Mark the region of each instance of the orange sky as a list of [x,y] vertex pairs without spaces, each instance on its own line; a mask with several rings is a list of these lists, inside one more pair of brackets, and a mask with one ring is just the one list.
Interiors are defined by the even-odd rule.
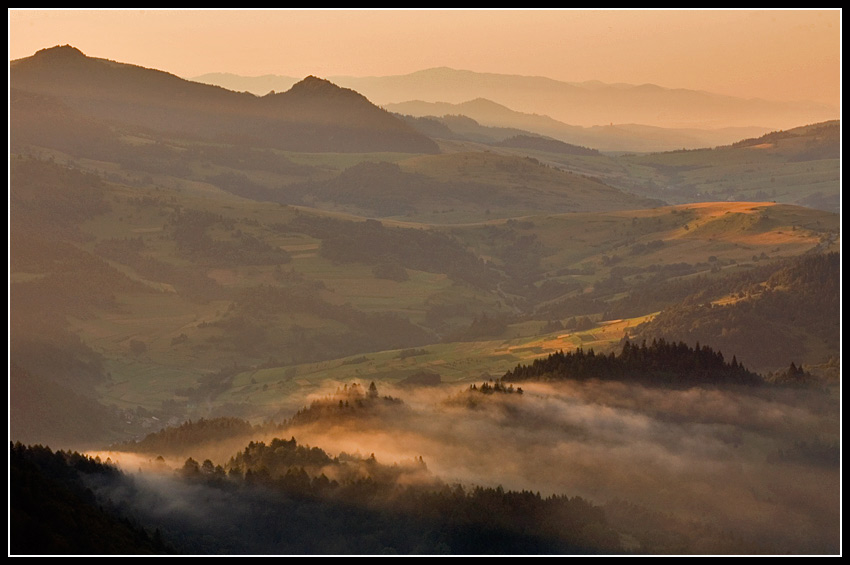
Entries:
[[808,99],[838,105],[840,100],[841,46],[841,10],[674,10],[555,10],[374,10],[352,11],[330,10],[227,11],[209,10],[9,10],[9,60],[32,55],[37,49],[70,43],[88,55],[164,70],[187,78],[210,72],[230,72],[247,76],[278,74],[300,78],[311,74],[324,77],[403,74],[439,65],[482,72],[545,76],[562,81],[596,80],[706,90],[722,94],[778,100]]

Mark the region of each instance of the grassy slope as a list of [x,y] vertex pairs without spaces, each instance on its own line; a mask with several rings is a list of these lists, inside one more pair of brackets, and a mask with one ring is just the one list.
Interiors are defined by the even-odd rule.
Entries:
[[[645,267],[652,264],[703,261],[714,257],[731,269],[764,253],[772,257],[797,255],[818,245],[822,235],[802,226],[819,222],[822,229],[835,229],[837,218],[811,210],[763,203],[694,205],[629,212],[564,215],[532,219],[533,227],[527,230],[536,234],[551,253],[544,258],[540,278],[573,279],[590,288],[612,270],[602,260],[619,253],[626,264]],[[111,402],[154,408],[180,388],[191,386],[198,376],[238,359],[205,344],[218,330],[198,326],[221,319],[230,304],[226,301],[195,305],[172,293],[123,298],[124,313],[74,322],[74,327],[84,335],[86,341],[108,357],[113,380],[102,390]],[[560,333],[565,337],[538,336],[544,322],[510,327],[500,339],[427,346],[431,354],[395,361],[398,351],[362,353],[370,360],[355,365],[333,360],[249,371],[236,376],[231,390],[217,398],[215,404],[230,403],[279,406],[289,396],[313,389],[326,379],[372,378],[391,383],[423,369],[438,372],[447,381],[477,379],[484,371],[495,375],[515,364],[555,350],[577,346],[601,348],[622,338],[624,325],[637,325],[636,320],[606,326],[607,335],[599,339],[596,332]],[[376,279],[368,266],[354,264],[343,269],[318,255],[319,242],[306,236],[267,234],[271,241],[291,251],[293,261],[283,268],[322,283],[327,290],[327,300],[350,304],[365,311],[399,313],[417,322],[423,322],[428,301],[462,304],[473,300],[495,312],[501,311],[496,298],[456,284],[442,274],[413,271],[405,282]],[[156,213],[133,213],[117,206],[108,216],[89,225],[89,233],[119,234],[114,216],[124,217],[132,234],[143,234],[151,243],[153,254],[176,261],[167,241],[157,244]],[[209,269],[206,273],[227,288],[248,287],[273,281],[272,265]],[[275,220],[292,211],[248,202],[233,202],[229,214]],[[648,254],[630,255],[625,241],[637,242],[663,240],[666,245]],[[328,321],[298,313],[289,320],[303,327],[328,329]],[[143,339],[149,348],[141,358],[126,355],[128,340]],[[579,268],[588,264],[593,266],[593,274],[557,276],[564,268]],[[475,248],[474,226],[456,231]],[[188,344],[174,346],[171,340],[185,333]],[[510,331],[523,331],[523,337],[512,337]],[[770,222],[759,224],[766,211]],[[248,360],[252,365],[265,360]]]
[[[117,270],[159,292],[118,295],[120,309],[71,320],[71,327],[105,358],[112,380],[100,389],[106,401],[121,405],[154,408],[204,375],[226,366],[270,364],[276,356],[267,351],[249,357],[215,344],[223,332],[212,324],[225,318],[232,302],[229,291],[274,283],[281,270],[323,287],[321,298],[332,305],[348,304],[363,312],[394,312],[418,324],[426,324],[429,308],[436,304],[457,309],[457,316],[446,323],[460,329],[478,314],[509,315],[519,308],[510,289],[486,293],[452,281],[444,274],[408,270],[409,280],[401,282],[375,278],[369,265],[351,264],[342,268],[319,255],[320,241],[312,236],[269,229],[298,215],[297,207],[247,200],[223,191],[203,179],[222,172],[240,172],[258,184],[283,187],[294,179],[268,170],[241,170],[221,163],[191,162],[188,175],[177,176],[80,158],[73,161],[108,178],[106,199],[111,209],[81,226],[90,239],[77,245],[94,254],[98,243],[109,238],[143,238],[146,256],[176,267],[188,267],[226,289],[224,298],[199,302],[186,299],[169,283],[112,260]],[[508,191],[520,186],[539,197],[543,206],[570,194],[575,199],[577,213],[541,215],[540,210],[502,209],[501,215],[530,214],[516,220],[487,218],[480,205],[387,220],[385,224],[447,231],[500,270],[510,267],[502,242],[491,230],[506,230],[500,235],[534,238],[537,243],[534,269],[529,269],[526,284],[539,286],[547,279],[590,290],[606,281],[618,267],[645,272],[624,277],[627,284],[639,284],[649,268],[680,263],[703,264],[707,275],[712,260],[726,272],[745,268],[751,261],[798,255],[814,248],[840,247],[838,216],[811,209],[760,202],[705,203],[646,208],[640,199],[626,196],[581,174],[568,174],[521,157],[506,157],[493,153],[456,152],[438,156],[279,153],[300,167],[298,179],[327,178],[362,160],[384,160],[398,163],[402,170],[442,181],[471,178]],[[179,254],[168,234],[167,218],[178,207],[205,210],[231,219],[239,230],[289,252],[293,260],[285,265],[197,266]],[[485,370],[497,374],[517,360],[502,358],[494,344],[475,351],[463,344],[439,344],[441,356],[470,359],[468,370],[444,374],[447,379],[476,378]],[[340,326],[308,313],[297,312],[276,320],[273,335],[283,339],[297,328],[334,333]],[[614,175],[628,166],[630,175],[644,163],[602,156],[573,158],[594,173],[607,166]],[[682,152],[643,158],[676,160],[676,166],[699,171],[704,152]],[[234,241],[233,230],[213,227],[208,235],[222,241]],[[344,219],[358,219],[347,210],[318,212],[304,208],[301,213],[321,213]],[[400,374],[392,363],[384,369],[369,369],[391,381]],[[142,356],[128,354],[130,341],[141,340],[148,346]],[[23,281],[44,276],[42,272],[11,272],[12,280]],[[176,155],[194,145],[171,139],[170,146]],[[313,385],[325,372],[305,381],[288,380],[286,390],[292,390],[293,382]],[[39,150],[59,162],[70,158],[58,151]],[[214,402],[242,401],[234,390]],[[127,140],[147,145],[157,140],[137,136]],[[736,163],[729,157],[730,174],[748,163]],[[586,211],[592,204],[608,212]],[[516,336],[505,334],[499,343]],[[533,331],[524,338],[536,339]]]

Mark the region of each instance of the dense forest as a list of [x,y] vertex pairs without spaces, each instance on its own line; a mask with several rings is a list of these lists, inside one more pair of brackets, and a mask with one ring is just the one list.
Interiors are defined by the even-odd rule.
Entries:
[[502,380],[509,382],[521,382],[527,380],[593,379],[610,380],[621,380],[659,386],[687,386],[697,384],[730,384],[757,385],[763,382],[763,378],[740,365],[735,357],[729,362],[725,361],[722,353],[704,345],[691,347],[682,342],[675,343],[660,339],[649,344],[634,345],[626,340],[618,356],[613,351],[608,355],[594,353],[592,349],[586,352],[581,348],[567,353],[561,352],[536,360],[529,365],[521,365],[503,375]]
[[[556,496],[544,497],[537,493],[443,484],[432,478],[423,483],[403,486],[398,479],[428,473],[422,460],[404,466],[379,464],[373,457],[362,459],[344,455],[332,458],[320,449],[301,446],[294,439],[250,444],[224,468],[188,459],[181,470],[163,476],[156,486],[144,478],[127,475],[112,464],[70,452],[52,452],[48,447],[11,445],[11,467],[14,478],[10,509],[16,525],[11,547],[15,554],[261,554],[574,554],[621,553],[618,535],[608,526],[602,509],[579,497]],[[190,506],[207,517],[184,520]],[[186,512],[174,506],[174,497],[185,497]],[[315,469],[325,469],[321,474],[310,474]],[[77,519],[65,519],[71,512]],[[336,474],[332,480],[325,473]]]
[[75,452],[53,452],[50,448],[39,445],[27,446],[20,443],[10,444],[9,463],[10,482],[9,501],[10,524],[14,524],[10,538],[10,553],[20,555],[144,555],[173,553],[174,549],[163,542],[157,530],[149,532],[107,500],[99,499],[92,488],[100,484],[131,486],[127,477],[113,465]]
[[259,425],[253,425],[246,420],[230,417],[209,418],[202,418],[196,421],[189,420],[177,426],[167,427],[162,430],[148,434],[141,441],[123,442],[115,444],[110,449],[117,451],[131,451],[136,453],[172,456],[185,453],[188,448],[206,442],[217,442],[236,437],[244,437],[260,429]]

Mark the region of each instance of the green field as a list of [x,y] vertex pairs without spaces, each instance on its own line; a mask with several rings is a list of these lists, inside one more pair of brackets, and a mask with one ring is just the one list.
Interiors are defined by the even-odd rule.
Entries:
[[[363,352],[339,358],[329,351],[326,360],[268,367],[275,352],[244,355],[219,341],[225,333],[213,324],[227,319],[233,300],[225,298],[201,304],[185,299],[165,282],[146,279],[128,265],[114,264],[132,279],[144,280],[157,292],[119,297],[120,310],[70,322],[72,329],[107,359],[112,380],[101,387],[104,402],[155,409],[180,389],[192,387],[201,376],[235,364],[257,367],[237,373],[230,388],[201,406],[191,407],[201,414],[218,406],[239,405],[256,407],[258,414],[290,404],[327,381],[372,380],[391,385],[421,371],[438,373],[444,383],[476,381],[484,374],[498,376],[520,362],[572,347],[607,349],[624,337],[624,327],[637,325],[639,319],[607,324],[594,330],[540,335],[548,317],[536,318],[531,310],[506,326],[500,337],[450,343],[437,341],[421,345],[429,353],[399,360],[399,350]],[[540,243],[539,262],[529,284],[539,287],[548,280],[563,283],[566,295],[553,295],[538,303],[544,306],[604,283],[618,267],[638,272],[626,277],[627,286],[636,286],[658,265],[704,264],[688,276],[717,275],[717,265],[725,272],[745,268],[755,259],[796,256],[818,246],[825,234],[838,232],[837,217],[814,210],[768,203],[716,203],[629,211],[526,217],[515,223],[505,220],[451,227],[420,225],[421,229],[446,231],[500,268],[500,242],[492,237],[492,229],[510,230],[512,236],[532,236]],[[456,311],[444,320],[458,329],[480,313],[512,315],[519,307],[508,290],[484,291],[454,282],[446,274],[407,269],[408,279],[402,282],[375,278],[371,265],[356,263],[340,265],[320,256],[321,240],[302,234],[275,232],[263,227],[292,216],[292,209],[224,197],[233,203],[214,208],[211,202],[180,197],[179,203],[212,209],[237,221],[236,226],[290,252],[292,260],[284,265],[238,265],[200,268],[202,272],[227,291],[249,290],[259,285],[280,285],[280,274],[316,285],[324,302],[365,312],[394,313],[418,325],[428,325],[428,310],[438,303]],[[173,242],[162,236],[167,230],[163,211],[171,202],[141,208],[123,202],[118,194],[111,212],[83,226],[95,240],[85,245],[93,251],[97,240],[123,236],[142,237],[147,255],[176,266],[201,267],[181,257]],[[337,322],[301,311],[270,319],[267,335],[289,335],[293,326],[320,336],[346,329]],[[145,342],[145,354],[134,357],[128,351],[131,339]],[[227,240],[228,230],[208,230],[215,239]]]

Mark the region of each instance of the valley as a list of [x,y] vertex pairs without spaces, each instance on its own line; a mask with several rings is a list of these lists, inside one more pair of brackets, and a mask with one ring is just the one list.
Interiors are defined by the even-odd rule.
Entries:
[[[257,95],[190,81],[152,69],[91,57],[66,44],[10,62],[10,438],[18,464],[51,461],[54,454],[22,447],[22,443],[84,452],[139,468],[139,490],[126,489],[142,528],[159,536],[144,551],[191,553],[512,553],[833,553],[838,547],[840,428],[840,121],[832,120],[758,134],[723,145],[674,151],[606,151],[530,131],[481,125],[469,116],[412,116],[383,110],[357,91],[311,75],[281,92]],[[270,529],[247,541],[225,523],[189,529],[190,519],[160,516],[141,469],[153,468],[184,495],[235,508],[242,484],[282,493],[306,516],[351,516],[339,508],[352,503],[378,526],[350,546],[339,530],[328,533],[332,546],[299,544]],[[668,342],[723,361],[742,378],[675,369],[645,355],[623,375],[587,377],[574,368],[519,379],[520,369],[568,355],[624,361]],[[397,535],[387,534],[395,495],[408,520]],[[576,522],[575,530],[546,529],[545,511]],[[489,503],[505,522],[480,524],[471,518]],[[98,497],[122,487],[107,467],[97,488]],[[449,499],[458,510],[451,530],[437,527]],[[505,545],[477,545],[483,531],[504,533]],[[244,519],[261,524],[255,504],[245,504]],[[57,452],[55,465],[86,466]],[[274,523],[289,524],[293,517],[275,509]],[[413,515],[417,499],[431,514]],[[529,528],[514,529],[521,514]]]

